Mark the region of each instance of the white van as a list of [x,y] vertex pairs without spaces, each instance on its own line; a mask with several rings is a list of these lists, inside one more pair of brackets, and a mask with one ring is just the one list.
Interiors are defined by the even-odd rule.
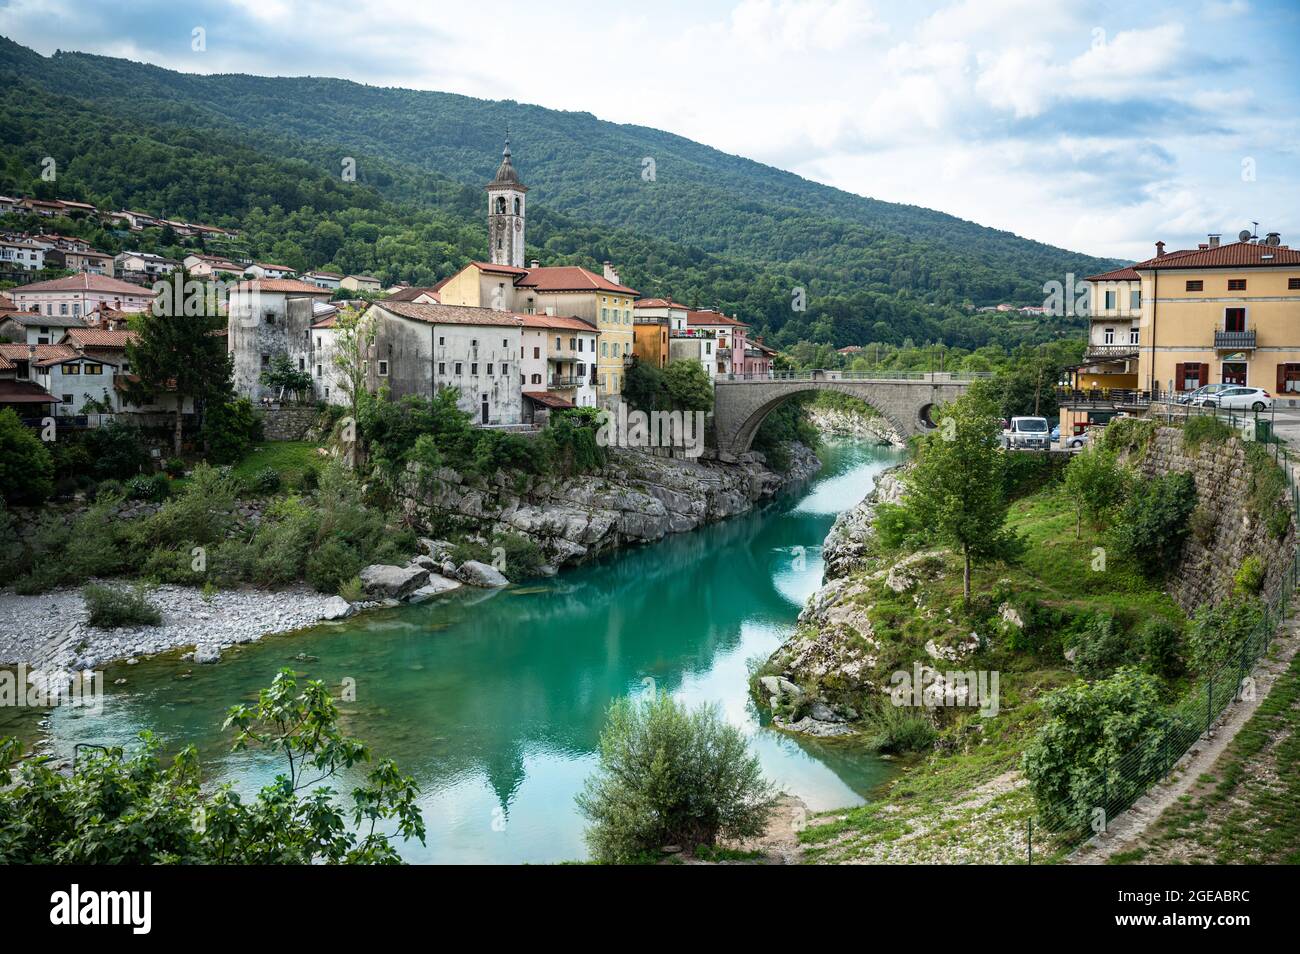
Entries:
[[1045,417],[1012,417],[1006,436],[1009,449],[1020,449],[1049,450],[1051,445],[1050,428]]

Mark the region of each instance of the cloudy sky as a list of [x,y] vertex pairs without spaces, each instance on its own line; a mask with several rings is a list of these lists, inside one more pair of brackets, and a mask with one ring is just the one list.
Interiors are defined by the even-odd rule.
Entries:
[[[1252,222],[1300,242],[1300,4],[1293,0],[1153,0],[1141,4],[1098,0],[655,0],[609,4],[497,0],[482,5],[404,0],[231,0],[191,3],[157,0],[112,4],[66,0],[0,0],[0,33],[44,53],[70,48],[130,58],[185,71],[337,76],[376,85],[442,90],[591,112],[604,119],[657,127],[863,195],[927,206],[1044,241],[1096,254],[1145,259],[1157,238],[1179,248],[1213,231],[1233,235]],[[206,51],[192,51],[192,31],[206,32]]]

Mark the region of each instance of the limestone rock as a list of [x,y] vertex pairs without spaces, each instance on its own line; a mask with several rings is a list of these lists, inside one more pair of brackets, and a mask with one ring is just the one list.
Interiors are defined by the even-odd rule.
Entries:
[[429,578],[429,571],[422,567],[413,565],[402,567],[380,564],[374,564],[363,569],[360,574],[361,582],[368,596],[392,599],[401,599],[425,584]]
[[464,582],[474,586],[491,588],[508,586],[509,581],[501,572],[491,565],[472,560],[464,562],[458,569],[459,578]]
[[347,618],[355,612],[354,607],[346,599],[336,595],[329,600],[321,610],[321,619],[328,620],[335,620]]
[[421,603],[447,592],[460,588],[462,584],[458,581],[438,574],[430,574],[428,583],[411,593],[406,600],[411,603]]

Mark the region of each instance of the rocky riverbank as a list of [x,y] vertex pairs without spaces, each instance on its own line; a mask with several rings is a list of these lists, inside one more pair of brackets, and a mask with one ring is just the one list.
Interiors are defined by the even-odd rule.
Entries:
[[321,594],[302,586],[276,591],[246,589],[221,591],[205,596],[198,588],[164,584],[151,591],[148,598],[162,613],[162,625],[102,629],[89,625],[80,589],[63,589],[35,595],[0,592],[0,664],[26,666],[48,670],[93,668],[115,660],[136,658],[193,646],[195,662],[215,662],[223,649],[346,615],[350,605],[339,597]]
[[[791,445],[791,468],[783,475],[765,468],[761,455],[751,455],[737,464],[659,458],[631,451],[616,452],[604,473],[560,481],[538,481],[525,492],[514,491],[513,477],[499,473],[493,481],[471,482],[446,469],[420,481],[415,475],[403,508],[419,527],[454,525],[461,532],[489,540],[494,533],[514,532],[535,541],[547,558],[546,573],[622,546],[647,542],[746,512],[787,485],[810,477],[821,465],[813,452],[802,445]],[[422,538],[421,551],[407,566],[371,566],[360,574],[366,600],[356,604],[300,586],[275,591],[247,588],[205,594],[195,586],[163,585],[149,590],[148,599],[162,614],[161,625],[105,629],[89,626],[81,588],[65,588],[33,596],[0,591],[0,665],[24,665],[46,671],[96,668],[109,662],[193,647],[195,663],[216,663],[225,648],[351,615],[360,609],[433,599],[463,586],[491,588],[508,583],[496,567],[472,560],[455,563],[447,540]]]
[[517,475],[498,474],[490,479],[471,479],[447,467],[430,472],[413,468],[403,478],[400,505],[410,524],[434,536],[468,535],[486,540],[502,534],[519,534],[533,541],[540,549],[550,571],[584,562],[619,547],[657,541],[669,534],[687,531],[747,512],[788,485],[809,478],[821,465],[814,452],[801,444],[791,444],[789,469],[783,475],[767,468],[760,454],[749,454],[736,463],[657,457],[635,451],[615,450],[601,473],[564,479],[520,480]]

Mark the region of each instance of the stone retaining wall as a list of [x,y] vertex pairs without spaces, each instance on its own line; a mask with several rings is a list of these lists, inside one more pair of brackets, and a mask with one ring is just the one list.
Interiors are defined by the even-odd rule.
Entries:
[[318,409],[312,405],[283,405],[278,407],[258,408],[258,415],[261,420],[265,439],[273,441],[290,440],[304,440],[316,426],[320,416]]
[[1192,532],[1186,539],[1183,554],[1168,582],[1168,591],[1179,605],[1189,613],[1203,603],[1216,603],[1231,595],[1234,574],[1248,556],[1259,555],[1267,569],[1264,594],[1271,597],[1281,584],[1291,564],[1296,543],[1294,523],[1281,540],[1268,531],[1266,514],[1256,517],[1249,512],[1248,501],[1253,485],[1245,444],[1235,437],[1221,443],[1205,442],[1195,449],[1186,448],[1180,428],[1162,427],[1157,430],[1142,458],[1133,462],[1141,474],[1152,477],[1178,472],[1189,472],[1196,482],[1198,506],[1214,518],[1214,530],[1203,542]]

